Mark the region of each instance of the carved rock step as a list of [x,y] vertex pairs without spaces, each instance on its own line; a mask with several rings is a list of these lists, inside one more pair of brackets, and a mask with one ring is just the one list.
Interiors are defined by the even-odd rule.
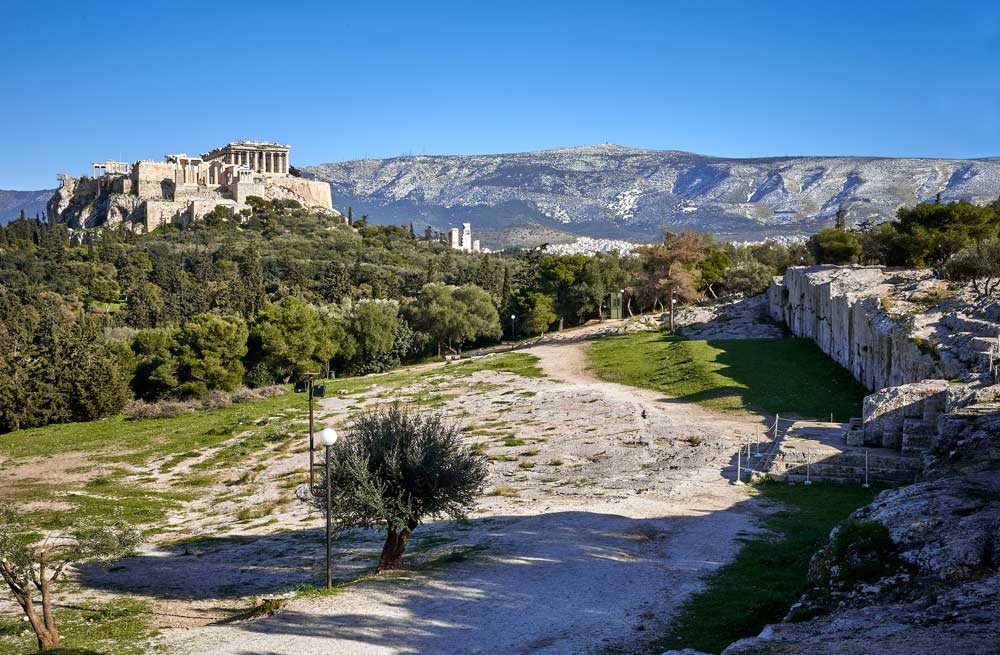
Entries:
[[997,341],[996,337],[972,336],[967,339],[962,339],[957,341],[953,348],[960,360],[966,364],[977,365],[981,365],[988,364],[990,353],[997,345]]
[[921,456],[927,452],[931,444],[931,436],[923,435],[904,435],[901,451],[902,454],[908,456]]
[[997,323],[986,320],[972,318],[956,313],[945,315],[942,321],[946,326],[951,328],[956,333],[969,333],[978,336],[996,337],[997,333]]
[[929,438],[935,434],[936,430],[936,426],[935,422],[927,420],[910,418],[906,418],[903,422],[903,426],[902,430],[904,444],[908,437],[915,436],[925,436]]

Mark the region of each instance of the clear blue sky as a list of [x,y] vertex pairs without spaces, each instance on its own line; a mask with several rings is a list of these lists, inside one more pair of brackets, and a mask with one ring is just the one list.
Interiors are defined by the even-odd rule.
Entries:
[[0,189],[29,189],[54,187],[56,172],[86,173],[92,160],[158,158],[168,152],[198,153],[237,138],[262,138],[291,143],[293,165],[404,154],[465,154],[518,151],[607,142],[658,149],[681,149],[722,156],[853,154],[968,157],[1000,155],[1000,3],[979,1],[703,2],[430,3],[186,2],[77,2],[6,2],[0,10],[3,38],[0,90]]

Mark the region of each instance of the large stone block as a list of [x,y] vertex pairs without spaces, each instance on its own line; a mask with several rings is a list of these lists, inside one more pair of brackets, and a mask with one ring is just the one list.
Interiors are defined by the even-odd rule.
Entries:
[[[789,268],[782,278],[774,278],[768,290],[768,308],[773,319],[784,321],[795,335],[813,340],[821,350],[851,372],[854,377],[872,390],[941,376],[936,359],[921,350],[910,334],[910,327],[887,313],[882,300],[893,288],[893,278],[881,267],[814,266]],[[913,271],[897,272],[890,275],[904,277],[908,283],[917,284],[931,276],[931,272]]]

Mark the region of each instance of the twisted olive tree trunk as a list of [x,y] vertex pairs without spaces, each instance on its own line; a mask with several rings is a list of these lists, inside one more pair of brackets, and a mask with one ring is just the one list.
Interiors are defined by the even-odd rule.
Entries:
[[414,519],[409,519],[405,527],[401,530],[397,530],[391,527],[387,529],[387,535],[375,573],[380,573],[392,568],[397,567],[405,551],[406,546],[413,529],[418,526],[418,521]]
[[58,648],[61,640],[54,621],[51,606],[50,580],[44,576],[45,571],[42,567],[41,575],[37,581],[33,581],[42,593],[42,614],[39,615],[38,609],[32,598],[29,581],[17,579],[13,573],[5,567],[0,567],[0,571],[36,635],[39,651],[43,651]]

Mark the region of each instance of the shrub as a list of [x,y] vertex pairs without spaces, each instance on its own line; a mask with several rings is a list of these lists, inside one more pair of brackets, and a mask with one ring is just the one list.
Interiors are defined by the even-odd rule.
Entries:
[[128,403],[123,412],[126,417],[133,420],[170,418],[194,412],[195,408],[191,402],[168,400],[153,402],[148,402],[141,400],[133,400]]
[[873,582],[893,573],[900,567],[896,556],[897,550],[886,527],[877,521],[855,519],[847,522],[839,527],[835,532],[829,547],[829,567],[825,572],[831,581],[850,588],[860,582]]

